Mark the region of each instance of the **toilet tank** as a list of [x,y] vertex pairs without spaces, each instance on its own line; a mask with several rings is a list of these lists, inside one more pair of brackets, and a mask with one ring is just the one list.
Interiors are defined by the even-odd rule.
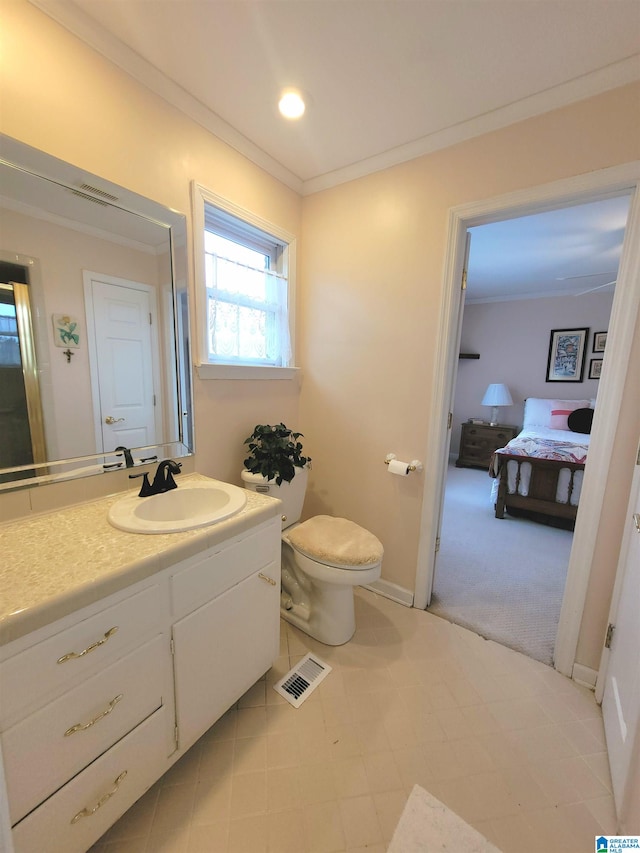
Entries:
[[240,473],[245,488],[280,499],[283,503],[282,515],[287,517],[282,523],[283,530],[299,521],[302,512],[308,477],[308,468],[296,468],[295,476],[290,483],[283,481],[281,485],[277,486],[275,480],[267,480],[261,475],[244,470]]

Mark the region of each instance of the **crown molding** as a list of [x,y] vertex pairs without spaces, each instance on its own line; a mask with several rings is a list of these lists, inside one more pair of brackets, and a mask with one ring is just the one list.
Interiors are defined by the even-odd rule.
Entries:
[[602,93],[640,79],[640,53],[536,94],[435,132],[419,139],[347,166],[304,181],[248,139],[202,103],[144,59],[100,27],[79,8],[62,0],[29,0],[29,2],[104,56],[108,60],[285,185],[303,196],[310,195],[443,149],[515,123]]
[[309,195],[335,186],[400,164],[485,134],[608,91],[636,81],[640,79],[640,52],[625,59],[580,77],[428,135],[419,139],[345,167],[303,182],[302,195]]
[[302,180],[239,132],[150,63],[99,26],[79,8],[62,0],[29,0],[29,2],[144,86],[183,113],[268,173],[299,194],[302,190]]

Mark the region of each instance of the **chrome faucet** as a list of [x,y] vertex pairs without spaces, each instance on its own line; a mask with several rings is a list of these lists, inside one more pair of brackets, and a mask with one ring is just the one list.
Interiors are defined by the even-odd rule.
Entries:
[[153,484],[149,483],[148,472],[134,475],[129,475],[130,480],[141,476],[143,480],[141,489],[139,493],[139,497],[146,497],[166,492],[178,487],[172,475],[180,473],[182,465],[170,459],[160,461],[154,477]]

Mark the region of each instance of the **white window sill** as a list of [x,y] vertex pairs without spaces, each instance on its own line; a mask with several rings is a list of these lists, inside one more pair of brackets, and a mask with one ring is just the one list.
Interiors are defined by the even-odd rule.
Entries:
[[207,380],[293,380],[301,375],[301,368],[291,367],[275,367],[240,365],[224,365],[203,363],[196,365],[197,374],[200,379]]

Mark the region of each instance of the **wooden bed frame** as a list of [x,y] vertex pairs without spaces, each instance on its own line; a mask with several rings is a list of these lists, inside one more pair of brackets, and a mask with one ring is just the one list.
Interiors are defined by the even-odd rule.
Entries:
[[[504,512],[510,508],[575,521],[578,507],[569,503],[574,486],[575,471],[584,470],[584,463],[575,463],[501,453],[498,492],[495,507],[495,518],[504,519]],[[570,476],[567,503],[558,503],[555,498],[560,470],[564,468],[571,470]],[[517,493],[520,480],[520,464],[528,461],[531,465],[530,483],[527,497]],[[507,464],[511,459],[518,464],[515,494],[510,494],[508,490]]]

